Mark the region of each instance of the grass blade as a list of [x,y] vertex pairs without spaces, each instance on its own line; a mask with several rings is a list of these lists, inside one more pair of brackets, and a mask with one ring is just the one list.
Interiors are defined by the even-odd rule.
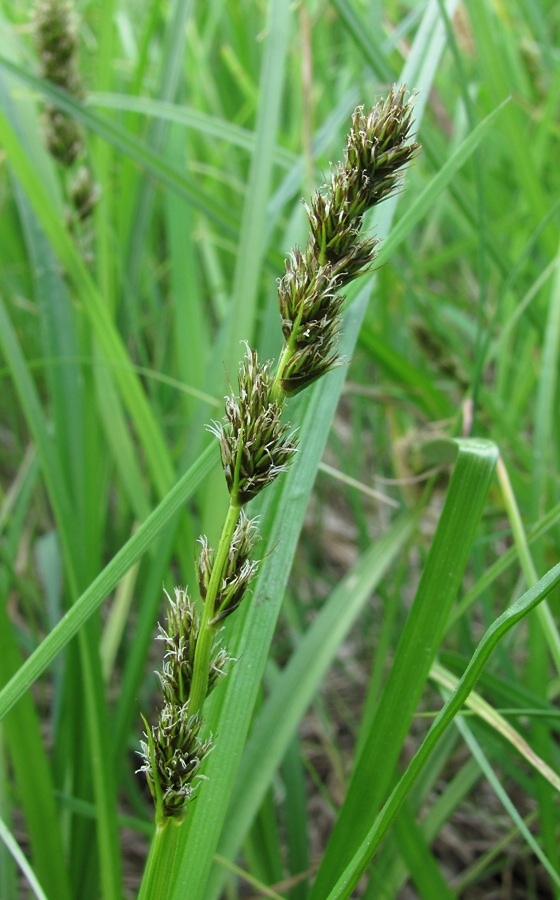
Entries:
[[170,518],[180,509],[217,462],[215,447],[209,446],[141,525],[133,536],[121,549],[84,592],[13,677],[0,692],[0,720],[33,683],[98,608],[118,582],[150,546],[156,536]]
[[332,834],[311,894],[312,899],[327,896],[340,871],[349,862],[362,840],[369,824],[363,810],[377,810],[390,786],[399,754],[440,642],[451,607],[460,585],[467,560],[480,519],[497,458],[497,449],[489,441],[456,441],[457,459],[438,526],[411,611],[409,615],[397,649],[392,669],[354,771],[346,799]]
[[547,575],[515,602],[489,628],[476,651],[456,690],[439,713],[428,734],[393,792],[350,862],[327,895],[328,900],[343,900],[349,896],[402,804],[412,785],[419,775],[430,754],[445,730],[457,715],[475,684],[493,650],[504,635],[533,609],[539,605],[560,582],[560,563],[547,573]]
[[[273,690],[259,714],[244,752],[218,852],[223,858],[234,859],[248,829],[296,730],[302,716],[310,703],[347,632],[360,614],[364,604],[410,536],[414,525],[414,517],[406,514],[396,520],[388,532],[375,542],[332,593],[327,603],[302,639],[289,663],[276,680]],[[217,885],[212,882],[208,887],[208,898],[217,896]]]

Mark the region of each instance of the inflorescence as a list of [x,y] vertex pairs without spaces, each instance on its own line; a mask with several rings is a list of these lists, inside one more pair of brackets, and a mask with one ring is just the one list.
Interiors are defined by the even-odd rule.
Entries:
[[[78,51],[79,45],[76,14],[71,0],[37,0],[34,11],[34,30],[42,77],[80,102],[85,96],[85,91],[78,67]],[[71,209],[68,215],[69,224],[73,228],[90,217],[98,199],[98,187],[85,157],[86,153],[83,130],[73,117],[52,102],[45,106],[45,137],[48,150],[61,166],[70,172],[67,189]]]
[[322,186],[306,209],[311,234],[304,250],[293,248],[285,264],[285,273],[277,284],[284,345],[274,375],[271,362],[260,363],[256,352],[248,346],[238,374],[238,393],[226,397],[224,420],[212,423],[209,430],[218,438],[223,469],[230,496],[230,507],[217,551],[212,550],[202,535],[198,567],[199,607],[195,607],[185,591],[176,590],[175,602],[170,600],[166,631],[159,629],[167,650],[159,677],[164,703],[156,725],[146,728],[146,741],[141,742],[144,772],[156,804],[156,819],[181,815],[201,776],[199,768],[211,745],[211,739],[201,739],[201,711],[205,698],[227,668],[228,656],[216,638],[223,620],[239,607],[259,567],[252,550],[258,538],[257,521],[248,517],[243,507],[285,471],[298,447],[294,432],[284,418],[287,399],[304,389],[341,362],[336,351],[346,284],[370,269],[378,253],[378,240],[360,235],[365,213],[398,189],[402,169],[418,151],[418,144],[411,138],[412,110],[403,88],[395,88],[366,115],[360,106],[354,113],[343,162],[332,170],[329,183]]

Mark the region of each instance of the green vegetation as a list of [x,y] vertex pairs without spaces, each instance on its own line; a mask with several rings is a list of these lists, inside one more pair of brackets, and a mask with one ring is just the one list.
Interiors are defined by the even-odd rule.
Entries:
[[[200,780],[180,826],[170,828],[158,871],[146,874],[141,894],[195,900],[252,895],[319,900],[360,896],[373,900],[398,898],[408,881],[420,898],[478,897],[512,882],[512,896],[553,897],[560,895],[560,751],[558,746],[560,529],[558,360],[560,335],[558,113],[560,86],[557,9],[553,2],[367,4],[360,2],[261,3],[81,3],[75,20],[65,1],[52,31],[44,24],[50,3],[41,0],[33,25],[27,3],[1,6],[0,111],[0,247],[1,492],[0,497],[0,897],[117,898],[137,896],[154,831],[154,809],[138,753],[143,730],[155,722],[161,705],[153,673],[170,643],[153,640],[175,586],[212,591],[215,615],[228,610],[211,578],[210,546],[218,547],[229,504],[216,438],[205,426],[221,419],[224,394],[234,394],[245,343],[284,366],[277,283],[291,248],[307,244],[309,224],[304,209],[343,153],[355,106],[368,110],[397,84],[409,86],[420,153],[407,168],[402,189],[365,216],[366,231],[381,241],[375,269],[346,286],[338,351],[344,361],[288,402],[299,450],[292,465],[247,506],[258,519],[258,570],[243,604],[235,593],[219,639],[235,661],[204,703]],[[232,506],[243,506],[234,466]],[[208,688],[198,685],[196,710]]]

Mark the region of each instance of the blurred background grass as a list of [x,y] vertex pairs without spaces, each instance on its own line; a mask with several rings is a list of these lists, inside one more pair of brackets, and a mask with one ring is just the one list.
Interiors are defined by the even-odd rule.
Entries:
[[[447,470],[433,472],[421,449],[433,437],[467,435],[489,438],[499,446],[531,545],[533,572],[541,576],[559,558],[558,400],[559,282],[558,277],[559,11],[553,2],[465,3],[262,2],[170,3],[116,0],[77,4],[83,101],[60,100],[80,124],[99,195],[92,217],[67,231],[70,174],[55,164],[43,145],[42,113],[54,90],[40,81],[28,3],[2,3],[0,80],[3,147],[0,192],[2,351],[1,425],[2,681],[7,680],[211,441],[203,425],[217,416],[247,339],[266,357],[276,357],[281,341],[274,284],[290,247],[307,239],[302,205],[340,156],[353,107],[373,104],[438,31],[445,46],[419,94],[421,154],[408,171],[392,229],[396,239],[371,279],[371,293],[304,526],[273,652],[276,665],[285,665],[307,627],[345,573],[393,523],[397,505],[423,512],[408,552],[401,552],[345,643],[277,778],[257,817],[242,862],[257,879],[273,885],[317,863],[344,791],[364,705],[374,705],[426,557],[447,482]],[[119,895],[121,858],[129,897],[138,884],[152,812],[134,772],[140,710],[153,703],[154,627],[161,610],[161,585],[194,584],[195,538],[202,530],[215,540],[225,505],[223,479],[215,467],[88,623],[14,712],[2,735],[2,817],[33,852],[48,897],[99,896]],[[403,832],[389,840],[361,894],[371,897],[449,896],[554,897],[551,880],[513,827],[462,739],[451,734],[414,806],[422,822],[406,844]],[[492,661],[484,693],[497,707],[517,710],[514,723],[551,766],[558,768],[557,701],[559,686],[540,627],[520,628]],[[443,659],[460,673],[481,633],[525,583],[517,558],[491,581],[482,578],[512,545],[511,527],[498,486],[492,487],[464,585],[474,593],[446,636]],[[507,752],[491,728],[473,724],[471,728],[558,872],[558,805],[549,785]],[[444,166],[477,126],[507,100],[491,126],[441,191],[436,185]],[[5,855],[0,897],[17,896],[18,874]],[[241,896],[243,880],[232,875],[227,896]],[[295,898],[307,896],[304,883],[279,892]],[[435,692],[425,694],[424,712],[439,702]],[[383,210],[374,227],[385,234]]]

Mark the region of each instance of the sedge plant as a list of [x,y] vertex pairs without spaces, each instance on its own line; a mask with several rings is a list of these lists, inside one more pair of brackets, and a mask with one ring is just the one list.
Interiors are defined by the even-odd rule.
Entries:
[[[66,189],[69,206],[67,214],[68,225],[77,237],[81,238],[82,247],[85,251],[82,223],[90,218],[98,198],[98,189],[87,161],[84,132],[74,118],[54,104],[47,103],[44,112],[44,133],[46,145],[51,155],[68,175]],[[37,0],[34,11],[34,31],[42,77],[58,87],[77,100],[84,100],[85,88],[79,71],[78,54],[79,48],[76,15],[73,4],[67,0]]]
[[[138,704],[147,714],[143,767],[154,790],[158,822],[142,895],[218,900],[232,871],[265,895],[317,900],[348,897],[367,868],[364,897],[398,896],[409,878],[423,897],[493,891],[500,874],[528,896],[546,864],[552,891],[559,882],[556,721],[560,644],[554,626],[557,598],[504,640],[477,696],[473,683],[496,640],[558,581],[558,565],[538,588],[529,587],[558,557],[557,403],[558,313],[555,19],[552,4],[427,3],[404,12],[399,4],[266,2],[254,17],[239,18],[238,4],[86,4],[78,31],[68,0],[51,1],[52,21],[46,28],[47,0],[37,0],[35,48],[25,5],[4,3],[0,71],[3,191],[0,333],[4,383],[2,465],[10,486],[2,496],[1,637],[0,897],[20,896],[22,872],[37,896],[118,899],[138,885],[120,812],[134,810],[134,862],[140,836],[152,837],[154,827],[135,778]],[[327,372],[340,354],[353,361],[339,424],[353,428],[330,438],[339,468],[356,476],[349,494],[358,560],[311,615],[296,578],[284,596],[300,524],[345,373],[343,365],[298,406],[289,401],[309,376],[296,361],[326,332],[298,327],[298,293],[281,292],[285,347],[276,365],[262,363],[249,346],[223,420],[210,426],[230,462],[229,542],[212,537],[222,525],[211,479],[216,443],[196,457],[202,422],[215,418],[216,359],[234,379],[242,337],[269,359],[276,321],[256,300],[262,271],[281,271],[273,245],[290,247],[296,218],[285,214],[325,155],[356,102],[393,82],[415,86],[415,120],[424,148],[405,215],[391,224],[393,203],[384,204],[375,226],[384,239],[375,276],[348,293],[342,339],[314,356]],[[330,670],[349,635],[353,660],[373,663],[365,704],[348,723],[357,740],[352,771],[327,701],[314,707],[328,716],[329,808],[345,797],[326,848],[312,847],[308,832],[323,824],[305,817],[303,767],[322,779],[314,745],[298,744],[298,725],[320,691],[329,702]],[[267,407],[279,403],[285,448],[301,447],[293,468],[262,496],[240,503],[239,480],[248,461],[236,448],[263,435],[247,433],[242,398],[253,378],[266,382]],[[192,591],[177,590],[158,638],[164,649],[162,714],[147,713],[146,660],[171,559]],[[373,440],[376,476],[397,475],[401,500],[415,510],[380,520],[375,542],[363,484],[370,475]],[[417,738],[430,682],[450,697],[404,774],[399,767],[404,742]],[[427,497],[439,502],[445,485],[445,505],[434,538],[416,532],[410,572],[403,553]],[[478,840],[466,840],[457,861],[447,837],[464,826],[463,801],[469,803],[469,836],[477,819],[495,830],[482,857]],[[266,661],[283,596],[283,627],[293,632],[292,655]],[[305,249],[290,255],[285,275],[312,294]],[[488,489],[497,453],[483,439],[496,441],[511,476],[511,490]],[[329,578],[332,542],[318,550],[316,534],[300,543],[299,562],[311,551]],[[89,165],[100,188],[93,218],[82,217],[97,194],[94,183],[74,202],[77,174]],[[418,480],[437,463],[454,468],[422,492]],[[347,293],[341,279],[316,281],[318,297]],[[347,218],[315,244],[316,257],[336,266],[325,245]],[[326,213],[319,200],[309,209],[313,240]],[[487,802],[515,788],[505,817]],[[450,613],[468,557],[470,587]],[[492,626],[467,667],[482,620]],[[306,82],[284,60],[306,57]],[[500,616],[525,579],[530,593]],[[407,601],[419,566],[423,575],[409,615]],[[447,432],[475,436],[462,441],[427,441]],[[333,472],[321,465],[314,501]],[[492,705],[480,727],[482,691]],[[384,577],[399,555],[395,581]],[[373,283],[380,302],[366,304]],[[85,55],[77,65],[78,32]],[[360,617],[360,640],[349,632]]]
[[178,826],[184,818],[202,773],[203,763],[212,746],[212,737],[204,733],[204,701],[232,663],[219,638],[223,621],[237,610],[247,593],[259,565],[254,549],[258,539],[258,519],[247,514],[246,506],[287,469],[297,450],[297,434],[286,418],[287,401],[343,362],[336,351],[346,285],[372,267],[378,251],[377,239],[361,235],[364,213],[397,190],[403,168],[419,149],[411,133],[413,121],[412,108],[404,87],[395,87],[367,113],[361,106],[355,110],[343,161],[331,171],[330,181],[317,192],[306,209],[311,234],[304,249],[294,248],[285,263],[285,274],[278,280],[278,298],[284,344],[275,370],[270,361],[262,363],[249,345],[239,369],[237,393],[226,397],[224,419],[209,426],[219,443],[222,466],[229,493],[229,505],[217,548],[211,548],[205,535],[201,537],[197,568],[199,603],[194,603],[186,589],[177,589],[169,603],[166,628],[160,627],[158,636],[165,645],[164,663],[158,674],[163,701],[156,722],[151,726],[145,721],[145,739],[141,744],[142,765],[155,805],[156,831],[140,896],[163,896],[174,868],[169,865],[169,846],[176,847]]

